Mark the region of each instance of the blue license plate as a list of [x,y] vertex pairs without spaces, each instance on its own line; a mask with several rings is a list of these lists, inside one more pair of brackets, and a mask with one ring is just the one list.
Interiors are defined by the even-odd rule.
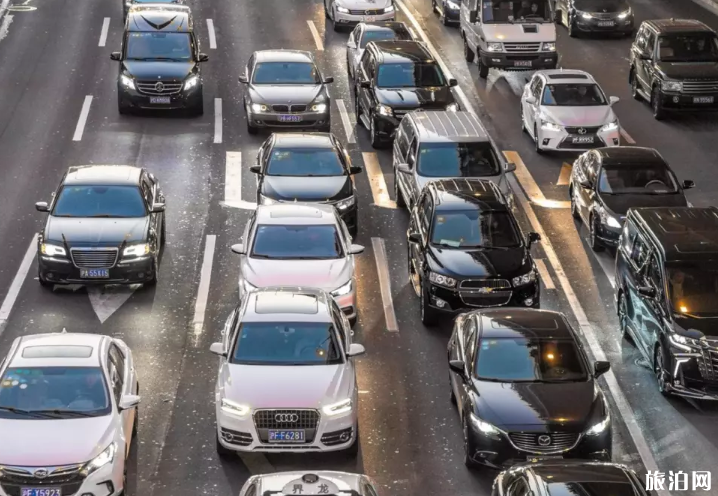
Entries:
[[163,96],[159,97],[150,97],[150,103],[153,104],[170,104],[171,102],[171,97],[167,96]]
[[278,118],[280,122],[300,122],[302,121],[302,117],[298,115],[279,115],[279,117]]
[[80,278],[95,279],[109,278],[109,269],[80,269]]
[[305,430],[269,430],[269,442],[286,443],[294,443],[305,442]]
[[53,488],[50,487],[46,488],[41,488],[23,487],[21,490],[21,496],[62,496],[61,489],[57,487]]

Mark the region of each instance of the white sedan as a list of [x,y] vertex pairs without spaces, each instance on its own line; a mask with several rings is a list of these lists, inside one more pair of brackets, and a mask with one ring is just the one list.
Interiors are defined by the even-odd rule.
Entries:
[[582,152],[594,148],[620,146],[620,124],[611,106],[618,101],[618,97],[607,98],[601,88],[590,74],[582,71],[557,69],[537,72],[525,87],[521,99],[521,116],[522,128],[534,139],[537,153],[549,150]]

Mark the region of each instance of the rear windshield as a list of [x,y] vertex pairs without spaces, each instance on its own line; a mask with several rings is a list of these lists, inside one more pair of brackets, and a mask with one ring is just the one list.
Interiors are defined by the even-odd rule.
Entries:
[[301,176],[305,177],[318,176],[340,176],[345,175],[345,169],[340,159],[338,150],[331,148],[314,149],[310,148],[284,148],[282,149],[275,149],[272,153],[267,168],[266,174],[272,176]]
[[521,246],[521,241],[510,214],[504,211],[491,211],[467,210],[465,211],[456,211],[436,212],[433,222],[431,240],[433,244],[448,248],[513,248]]
[[258,225],[250,258],[294,260],[338,259],[344,255],[338,232],[334,225]]
[[263,62],[257,64],[254,71],[253,79],[253,83],[258,84],[269,84],[280,85],[284,84],[293,85],[312,85],[320,83],[318,72],[314,64],[305,62]]
[[395,32],[394,30],[388,29],[365,31],[360,42],[360,48],[365,48],[368,43],[372,41],[397,40],[411,40],[411,37],[408,32]]
[[444,77],[438,65],[433,63],[388,63],[379,66],[377,80],[377,86],[381,88],[425,87],[437,87],[446,85]]
[[548,84],[545,88],[543,94],[542,105],[549,106],[597,106],[606,105],[606,100],[602,91],[598,85],[590,83],[574,83],[570,84]]
[[490,143],[430,143],[421,145],[418,158],[417,173],[425,177],[443,177],[447,178],[458,177],[478,177],[495,176],[501,173],[501,164]]
[[132,60],[163,60],[186,61],[192,60],[192,55],[191,42],[189,33],[155,32],[131,32],[128,37],[126,58]]
[[103,217],[114,218],[143,217],[147,214],[143,198],[138,186],[65,186],[61,190],[54,207],[52,214],[58,217]]

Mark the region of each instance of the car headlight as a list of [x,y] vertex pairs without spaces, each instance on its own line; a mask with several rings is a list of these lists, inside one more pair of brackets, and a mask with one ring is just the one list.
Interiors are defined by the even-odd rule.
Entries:
[[588,12],[578,12],[582,18],[587,19],[591,19],[594,17],[593,14],[592,14]]
[[555,52],[556,50],[556,43],[554,42],[544,42],[542,48],[543,51]]
[[390,107],[386,105],[382,104],[378,104],[376,107],[376,111],[381,115],[389,116],[393,116],[393,109]]
[[336,8],[337,12],[344,13],[349,13],[349,9],[344,7],[338,6]]
[[280,203],[278,201],[265,196],[264,195],[260,195],[260,200],[262,205],[272,205]]
[[661,89],[664,91],[682,92],[682,82],[678,81],[663,81],[661,84]]
[[613,132],[618,130],[619,129],[618,120],[616,120],[612,122],[604,125],[599,129],[599,132]]
[[323,103],[318,103],[320,104],[316,104],[312,105],[310,109],[312,112],[323,113],[327,110],[327,105]]
[[184,90],[186,91],[198,85],[199,81],[199,76],[195,75],[193,75],[188,77],[185,81],[184,86]]
[[502,43],[498,42],[490,42],[488,43],[487,44],[487,51],[494,52],[498,52],[502,51],[503,48]]
[[92,460],[86,463],[81,471],[86,475],[88,475],[109,463],[112,463],[117,450],[117,445],[113,442],[103,451]]
[[387,6],[389,7],[384,8],[384,13],[389,13],[394,12],[395,9],[393,5]]
[[266,105],[253,103],[251,106],[252,111],[256,113],[270,112],[269,111],[269,107]]
[[350,279],[350,281],[330,293],[332,296],[336,297],[345,295],[349,294],[352,290],[352,282]]
[[512,283],[514,287],[524,286],[533,282],[536,281],[536,273],[533,269],[526,274],[512,278]]
[[562,130],[562,126],[556,124],[548,121],[542,121],[541,127],[545,130],[550,131],[558,132]]
[[323,407],[323,413],[329,416],[334,416],[352,411],[352,399],[346,399],[339,402],[329,405]]
[[606,225],[609,227],[620,229],[622,227],[620,221],[610,214],[602,206],[598,206],[597,210],[601,223]]
[[250,410],[249,406],[237,403],[225,398],[221,399],[221,409],[226,413],[242,417],[248,414]]
[[445,109],[447,111],[455,112],[459,110],[459,107],[457,103],[452,103],[448,105],[447,105]]
[[610,414],[606,411],[606,417],[601,421],[594,425],[586,431],[586,436],[594,436],[599,435],[606,430],[610,423]]
[[442,286],[449,288],[453,288],[456,287],[457,281],[453,278],[432,272],[429,272],[429,279],[432,283],[437,285]]
[[147,243],[139,244],[128,246],[123,250],[122,257],[138,257],[149,254],[150,250],[150,245]]
[[126,75],[122,74],[121,76],[120,74],[120,82],[121,82],[123,86],[127,87],[128,89],[135,90],[135,87],[134,80],[130,77]]
[[668,336],[670,343],[675,347],[687,352],[693,351],[696,348],[702,348],[700,340],[692,338],[687,337],[679,334],[673,333],[669,333]]
[[629,7],[629,9],[625,11],[618,14],[617,18],[621,20],[625,19],[632,14],[632,11]]
[[355,196],[352,195],[351,197],[341,200],[335,203],[334,205],[336,209],[341,211],[345,210],[349,208],[355,204],[356,200]]
[[498,436],[501,431],[491,424],[482,420],[473,413],[469,413],[469,417],[473,425],[482,433],[488,436]]
[[53,257],[58,257],[60,256],[65,257],[67,254],[65,248],[60,246],[46,243],[41,243],[41,253],[48,256]]

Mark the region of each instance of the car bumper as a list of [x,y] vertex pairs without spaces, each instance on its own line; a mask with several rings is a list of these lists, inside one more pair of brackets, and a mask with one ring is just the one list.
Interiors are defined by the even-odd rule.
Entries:
[[[428,290],[428,304],[432,309],[448,314],[455,314],[480,308],[503,307],[523,307],[538,308],[540,304],[540,286],[537,280],[536,282],[521,287],[512,289],[495,296],[489,295],[478,295],[474,292],[451,290],[444,287],[431,284]],[[507,292],[511,294],[502,295]]]
[[181,109],[199,106],[202,102],[202,85],[200,84],[187,91],[181,91],[177,93],[169,95],[162,95],[169,98],[169,103],[154,103],[152,100],[156,95],[147,95],[140,93],[136,90],[132,90],[122,85],[118,85],[118,96],[120,105],[131,108],[144,109],[155,109],[164,110]]
[[605,224],[601,223],[597,225],[596,235],[600,242],[605,246],[614,247],[618,246],[619,239],[622,229],[621,227],[617,228],[611,227]]
[[[261,113],[251,112],[248,116],[248,120],[253,127],[278,128],[297,128],[301,129],[312,128],[320,128],[328,126],[330,122],[330,112],[320,113],[307,112],[305,113],[282,114],[276,113]],[[281,115],[290,115],[293,121],[289,122],[280,120]]]
[[392,10],[392,12],[375,15],[362,15],[347,13],[336,12],[334,22],[340,25],[350,26],[354,26],[362,22],[368,22],[391,21],[395,20],[396,12]]
[[45,281],[57,284],[82,284],[86,285],[97,284],[123,284],[142,283],[154,278],[153,263],[153,258],[149,256],[142,257],[132,262],[119,262],[113,267],[108,269],[109,273],[109,278],[81,278],[81,269],[77,267],[69,260],[49,257],[38,253],[38,263],[39,273]]
[[[538,127],[539,141],[542,149],[547,150],[582,152],[596,148],[620,146],[620,128],[614,131],[606,132],[600,131],[592,135],[582,135],[578,134],[574,135],[567,132],[565,128],[558,130],[548,130],[542,127]],[[578,140],[592,136],[593,143],[574,143],[574,140]]]
[[558,62],[558,54],[555,52],[546,52],[524,53],[509,54],[500,52],[488,52],[481,50],[480,52],[481,62],[484,66],[489,67],[502,69],[525,70],[531,70],[552,69],[556,67]]
[[670,355],[668,359],[669,369],[665,371],[670,379],[666,381],[669,390],[676,395],[696,399],[718,401],[718,367],[712,366],[718,358],[718,351],[704,350],[696,350],[688,352],[686,350],[671,346]]
[[661,107],[666,110],[675,111],[697,112],[706,111],[718,111],[718,92],[713,93],[690,95],[680,93],[666,92],[661,91],[660,95]]
[[632,16],[622,20],[617,18],[611,19],[584,19],[578,16],[573,26],[579,31],[597,33],[621,33],[625,34],[630,33],[634,30],[634,20]]

